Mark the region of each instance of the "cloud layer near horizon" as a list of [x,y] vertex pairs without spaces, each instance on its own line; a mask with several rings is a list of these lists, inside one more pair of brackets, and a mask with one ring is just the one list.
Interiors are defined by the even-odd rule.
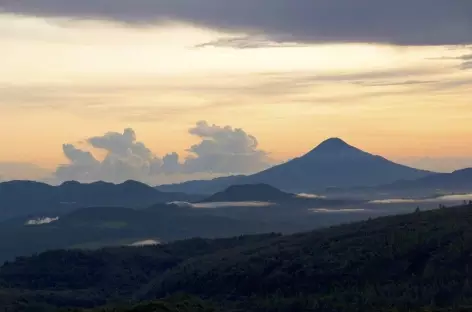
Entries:
[[[55,178],[57,182],[76,180],[86,182],[100,180],[115,182],[120,182],[131,179],[149,183],[154,183],[159,176],[166,175],[204,173],[217,174],[252,173],[269,167],[272,163],[267,153],[259,149],[257,139],[241,129],[228,126],[222,127],[209,124],[205,121],[201,121],[188,130],[191,135],[198,137],[201,141],[188,149],[189,155],[181,162],[178,153],[171,153],[161,158],[157,156],[143,143],[138,141],[134,130],[130,128],[125,129],[123,133],[109,132],[101,136],[91,137],[86,140],[87,147],[90,151],[79,148],[71,144],[63,144],[63,151],[68,160],[69,164],[59,166],[56,171]],[[97,159],[93,154],[94,149],[103,151],[107,154],[103,160]]]
[[292,1],[280,0],[246,0],[232,1],[210,0],[183,0],[161,1],[139,0],[66,1],[48,0],[25,0],[21,1],[9,1],[0,4],[0,12],[28,15],[85,19],[98,19],[143,25],[179,21],[230,32],[264,34],[271,40],[279,42],[366,42],[389,43],[401,45],[443,45],[472,43],[472,2],[468,0],[401,0],[397,1],[383,0],[296,0]]

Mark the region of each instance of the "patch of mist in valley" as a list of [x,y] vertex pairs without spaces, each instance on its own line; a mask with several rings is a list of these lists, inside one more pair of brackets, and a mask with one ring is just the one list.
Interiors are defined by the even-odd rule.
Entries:
[[317,213],[368,213],[372,211],[368,209],[358,208],[344,208],[340,209],[332,208],[312,208],[314,209],[309,209],[310,212]]
[[300,193],[295,195],[299,198],[316,199],[325,199],[326,197],[326,196],[315,194],[304,193]]
[[421,199],[402,199],[400,198],[386,199],[369,201],[370,204],[397,204],[420,203],[454,203],[461,204],[461,202],[466,201],[472,200],[472,194],[460,194],[456,195],[447,195],[438,197],[434,197]]
[[54,218],[48,217],[43,217],[41,218],[31,219],[25,222],[25,225],[30,226],[35,226],[49,224],[55,222],[59,220],[59,217],[52,217]]
[[149,239],[147,240],[137,241],[133,243],[128,245],[128,246],[137,247],[152,246],[159,245],[162,243],[158,241],[153,239]]
[[183,208],[206,209],[228,208],[233,207],[267,207],[275,205],[275,203],[269,202],[247,201],[242,202],[217,202],[199,203],[177,202],[172,202],[168,204],[173,204]]
[[441,205],[448,206],[455,206],[467,203],[472,200],[472,194],[454,194],[435,197],[411,199],[400,198],[396,198],[366,201],[361,203],[351,204],[341,207],[333,207],[329,208],[323,207],[313,208],[307,209],[310,214],[320,214],[353,215],[363,215],[366,217],[375,217],[410,213],[414,211],[418,208],[422,210],[432,210],[440,208]]

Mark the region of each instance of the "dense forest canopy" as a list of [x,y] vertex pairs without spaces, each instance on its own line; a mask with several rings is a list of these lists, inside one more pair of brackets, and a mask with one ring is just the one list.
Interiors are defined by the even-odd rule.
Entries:
[[376,219],[305,233],[284,236],[272,234],[212,240],[208,239],[192,239],[159,246],[110,248],[94,251],[72,250],[52,251],[6,263],[0,270],[0,306],[11,307],[11,311],[21,311],[25,307],[69,308],[86,309],[108,306],[123,311],[160,311],[151,304],[165,304],[167,296],[185,293],[203,305],[223,311],[449,311],[459,311],[472,305],[471,273],[472,253],[472,206],[464,206]]

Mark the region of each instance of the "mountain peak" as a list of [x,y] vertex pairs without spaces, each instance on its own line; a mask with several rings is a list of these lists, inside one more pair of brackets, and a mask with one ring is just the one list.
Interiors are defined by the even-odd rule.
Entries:
[[315,155],[334,154],[357,151],[358,149],[350,145],[343,140],[339,138],[329,138],[321,143],[310,152],[306,155]]
[[65,187],[80,186],[81,184],[80,182],[72,180],[68,181],[64,181],[61,185],[60,183],[60,187]]
[[340,138],[334,137],[326,140],[319,144],[318,147],[319,148],[323,147],[324,148],[336,148],[347,147],[351,147],[350,145]]

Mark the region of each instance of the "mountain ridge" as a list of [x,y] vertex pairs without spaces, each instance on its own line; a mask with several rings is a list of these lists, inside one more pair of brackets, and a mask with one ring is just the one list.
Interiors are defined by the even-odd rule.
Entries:
[[436,173],[413,168],[395,163],[381,156],[371,154],[349,144],[339,138],[331,138],[324,141],[306,154],[252,175],[244,176],[233,176],[204,181],[195,181],[179,184],[158,186],[157,189],[171,191],[178,191],[188,193],[195,193],[198,189],[199,193],[215,193],[223,190],[232,184],[269,184],[284,191],[293,192],[306,192],[321,191],[331,187],[344,187],[373,186],[391,183],[402,179],[411,180],[424,177]]
[[[472,192],[472,168],[467,168],[458,170],[451,173],[439,173],[414,180],[402,180],[394,182],[390,184],[382,185],[373,188],[370,190],[386,193],[390,192],[391,195],[415,197],[431,196],[444,194],[467,193]],[[359,192],[359,189],[353,191]]]
[[49,212],[62,213],[66,213],[74,209],[95,206],[123,206],[133,208],[145,208],[154,204],[176,201],[194,201],[199,200],[203,197],[196,195],[191,195],[175,192],[163,192],[143,183],[129,180],[122,183],[116,184],[100,181],[92,183],[81,183],[74,181],[68,181],[57,186],[53,186],[45,183],[32,181],[9,181],[0,183],[0,220]]

